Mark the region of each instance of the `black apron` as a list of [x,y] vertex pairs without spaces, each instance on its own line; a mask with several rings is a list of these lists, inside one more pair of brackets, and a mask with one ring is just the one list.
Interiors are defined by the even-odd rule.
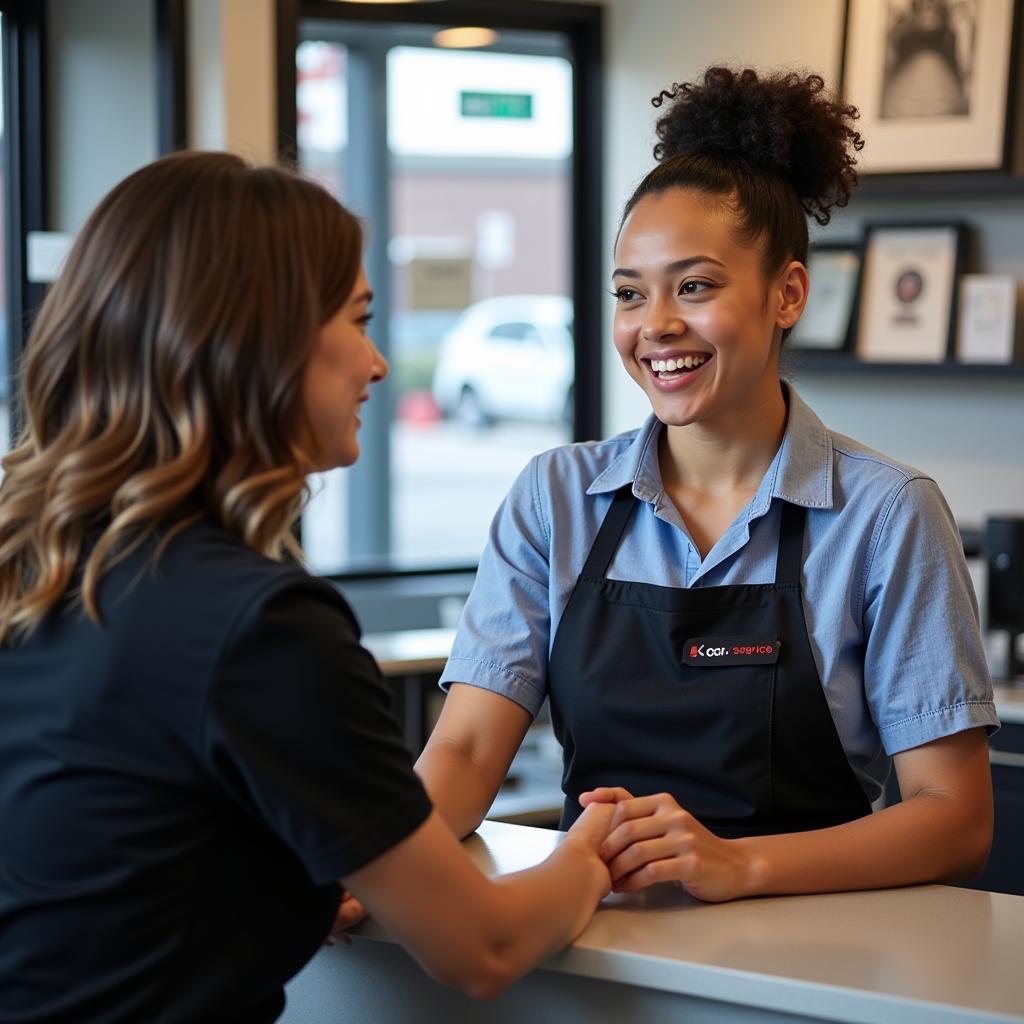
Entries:
[[560,621],[551,653],[548,682],[554,730],[564,749],[562,829],[568,828],[581,812],[577,796],[598,786],[623,786],[635,796],[668,792],[706,827],[725,838],[808,830],[844,823],[870,813],[871,807],[843,751],[810,648],[801,599],[800,577],[806,509],[786,502],[783,508],[775,583],[684,589],[608,579],[606,573],[637,501],[629,486],[617,490]]

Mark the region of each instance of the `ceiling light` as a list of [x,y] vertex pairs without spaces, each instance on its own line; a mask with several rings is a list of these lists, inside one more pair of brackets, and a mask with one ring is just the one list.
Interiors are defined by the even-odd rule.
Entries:
[[434,44],[439,47],[450,48],[475,48],[491,45],[498,41],[500,35],[492,29],[481,27],[457,27],[438,31],[433,37]]

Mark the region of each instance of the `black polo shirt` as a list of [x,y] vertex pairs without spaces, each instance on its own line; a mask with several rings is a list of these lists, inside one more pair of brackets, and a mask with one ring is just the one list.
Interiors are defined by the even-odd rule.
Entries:
[[101,627],[67,601],[25,643],[0,649],[0,1022],[272,1021],[284,1007],[283,984],[313,955],[329,930],[339,897],[338,879],[362,867],[415,830],[431,811],[390,708],[389,695],[348,606],[332,587],[294,567],[266,560],[217,527],[200,523],[172,540],[154,569],[146,565],[154,545],[149,543],[105,576],[100,589]]

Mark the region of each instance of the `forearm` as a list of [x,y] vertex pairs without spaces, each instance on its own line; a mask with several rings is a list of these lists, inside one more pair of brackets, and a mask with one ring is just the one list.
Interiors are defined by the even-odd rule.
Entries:
[[504,911],[494,947],[510,974],[517,977],[537,962],[557,952],[577,937],[589,921],[597,904],[610,890],[610,880],[606,865],[594,852],[570,836],[538,867],[495,879],[495,885],[502,890]]
[[439,981],[452,984],[476,998],[493,998],[539,962],[561,950],[585,928],[599,901],[611,889],[607,867],[594,850],[569,838],[540,866],[491,880],[450,937],[441,954],[441,963],[424,956],[423,963]]
[[991,811],[937,794],[921,793],[899,804],[844,825],[815,831],[735,840],[743,847],[748,868],[747,895],[823,892],[880,888],[929,882],[950,881],[974,875],[983,868],[991,840]]
[[435,812],[420,829],[343,882],[373,916],[401,942],[435,978],[477,997],[493,997],[543,957],[566,945],[584,927],[601,897],[610,890],[610,875],[597,850],[610,822],[611,809],[604,820],[591,818],[588,833],[568,835],[548,859],[534,868],[492,880],[485,877],[458,843],[447,826]]
[[486,782],[471,760],[459,746],[447,741],[429,743],[417,761],[415,768],[435,808],[449,828],[460,838],[466,837],[477,829],[490,807],[495,795],[490,784]]

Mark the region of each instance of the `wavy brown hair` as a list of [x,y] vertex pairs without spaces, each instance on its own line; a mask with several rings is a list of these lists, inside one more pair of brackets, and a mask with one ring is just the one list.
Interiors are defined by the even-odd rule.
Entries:
[[320,327],[344,304],[354,285],[361,263],[362,235],[359,223],[321,187],[279,167],[252,167],[229,153],[182,152],[160,159],[129,176],[105,197],[83,227],[37,317],[27,347],[20,388],[27,427],[4,461],[0,495],[0,645],[29,633],[74,586],[89,617],[98,622],[97,586],[104,572],[158,530],[163,543],[189,523],[204,517],[273,558],[297,548],[289,530],[301,508],[316,455],[301,399],[304,371]]

